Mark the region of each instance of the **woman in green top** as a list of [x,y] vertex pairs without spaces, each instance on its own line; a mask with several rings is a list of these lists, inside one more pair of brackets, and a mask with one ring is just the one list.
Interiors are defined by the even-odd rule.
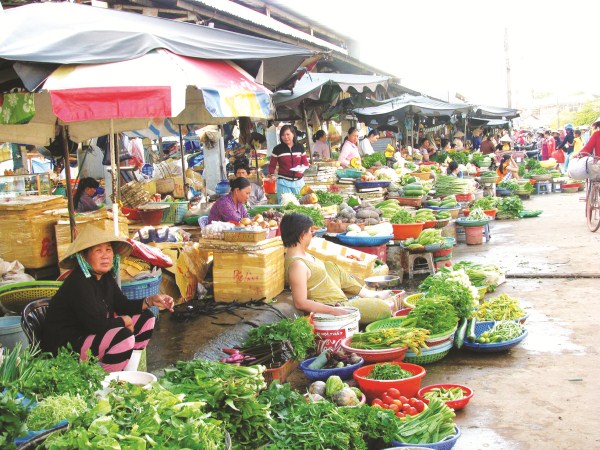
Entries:
[[312,230],[313,222],[308,216],[295,213],[284,215],[280,225],[282,241],[286,248],[285,267],[285,278],[291,289],[294,306],[298,309],[306,312],[336,315],[346,315],[349,311],[336,306],[342,306],[348,299],[347,295],[371,298],[387,298],[392,291],[373,291],[364,287],[351,275],[344,271],[334,263],[322,261],[307,253],[313,234]]

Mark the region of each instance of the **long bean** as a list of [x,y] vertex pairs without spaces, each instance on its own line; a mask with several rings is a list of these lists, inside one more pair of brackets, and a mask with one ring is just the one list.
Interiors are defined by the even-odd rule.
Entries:
[[514,339],[518,337],[523,333],[524,329],[522,325],[513,321],[499,321],[490,330],[483,333],[476,339],[476,342],[483,343],[495,343],[502,342]]

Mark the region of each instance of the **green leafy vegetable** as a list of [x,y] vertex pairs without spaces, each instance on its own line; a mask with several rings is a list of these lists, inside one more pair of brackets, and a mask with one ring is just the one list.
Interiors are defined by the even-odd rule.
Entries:
[[23,403],[23,398],[16,399],[16,393],[10,391],[0,392],[0,448],[10,450],[17,448],[13,442],[14,439],[27,433],[26,419],[27,415],[27,411]]
[[289,202],[284,209],[284,214],[291,213],[298,213],[303,214],[311,218],[315,226],[324,227],[324,217],[320,210],[316,208],[312,207],[295,205]]
[[447,280],[440,277],[432,277],[432,284],[426,294],[428,298],[439,296],[448,298],[452,305],[458,318],[467,318],[471,316],[473,307],[476,306],[478,295],[476,294],[477,290],[475,288],[475,293],[467,286],[458,281]]
[[396,440],[403,443],[414,444],[419,444],[436,443],[455,433],[453,419],[455,415],[454,411],[447,406],[444,402],[435,398],[430,400],[428,408],[418,415],[410,416],[406,416],[405,420],[401,422]]
[[429,297],[420,300],[410,312],[408,316],[403,322],[403,326],[411,326],[430,330],[431,335],[435,335],[442,332],[450,330],[456,326],[458,321],[458,317],[455,312],[454,308],[450,303],[447,298],[441,297]]
[[485,197],[475,200],[473,203],[472,208],[480,208],[484,210],[491,210],[495,208],[496,206],[497,201],[496,197],[492,197],[488,196],[489,197]]
[[468,152],[460,151],[455,151],[457,152],[452,152],[447,155],[451,158],[451,159],[459,164],[465,165],[468,164],[470,157],[469,159],[469,154]]
[[501,199],[498,203],[498,211],[513,218],[518,218],[520,213],[524,208],[522,200],[516,196],[509,196]]
[[380,162],[382,165],[386,165],[387,161],[386,157],[385,157],[384,153],[378,152],[376,152],[370,155],[363,156],[361,160],[362,164],[362,166],[366,168],[370,168],[374,166],[376,162]]
[[322,206],[327,207],[325,206],[337,205],[341,204],[344,200],[342,195],[335,193],[324,191],[317,190],[315,193],[318,198],[318,203]]
[[416,222],[415,218],[408,210],[404,209],[400,209],[391,217],[390,222],[393,224],[412,224]]

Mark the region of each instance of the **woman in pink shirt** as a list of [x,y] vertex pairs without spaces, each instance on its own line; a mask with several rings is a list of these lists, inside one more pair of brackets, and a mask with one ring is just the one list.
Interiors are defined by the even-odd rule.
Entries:
[[348,135],[345,139],[341,147],[340,154],[338,158],[338,163],[339,161],[341,167],[346,168],[350,166],[350,161],[354,158],[358,158],[359,162],[361,160],[357,144],[358,143],[359,135],[358,131],[355,127],[351,127],[348,131]]

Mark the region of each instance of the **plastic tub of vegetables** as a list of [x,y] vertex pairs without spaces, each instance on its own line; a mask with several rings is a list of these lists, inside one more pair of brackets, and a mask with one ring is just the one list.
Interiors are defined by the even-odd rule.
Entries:
[[471,322],[470,329],[463,345],[468,350],[476,352],[489,353],[506,351],[516,346],[527,337],[528,333],[526,329],[520,323],[510,320],[495,322]]
[[364,365],[364,359],[354,353],[348,353],[341,350],[334,351],[330,349],[324,351],[317,357],[310,358],[300,363],[300,368],[309,379],[314,380],[320,380],[325,381],[331,376],[338,376],[342,379],[347,379],[351,378],[354,371]]
[[393,362],[387,362],[365,366],[355,371],[353,375],[361,391],[365,393],[369,402],[378,397],[392,387],[399,390],[401,394],[407,397],[414,397],[417,393],[420,387],[422,379],[426,375],[426,370],[421,366],[409,363]]
[[433,385],[425,386],[418,391],[418,397],[422,400],[427,403],[434,397],[444,401],[447,406],[455,410],[461,409],[465,407],[473,396],[474,394],[471,388],[462,385],[452,384],[435,384]]

